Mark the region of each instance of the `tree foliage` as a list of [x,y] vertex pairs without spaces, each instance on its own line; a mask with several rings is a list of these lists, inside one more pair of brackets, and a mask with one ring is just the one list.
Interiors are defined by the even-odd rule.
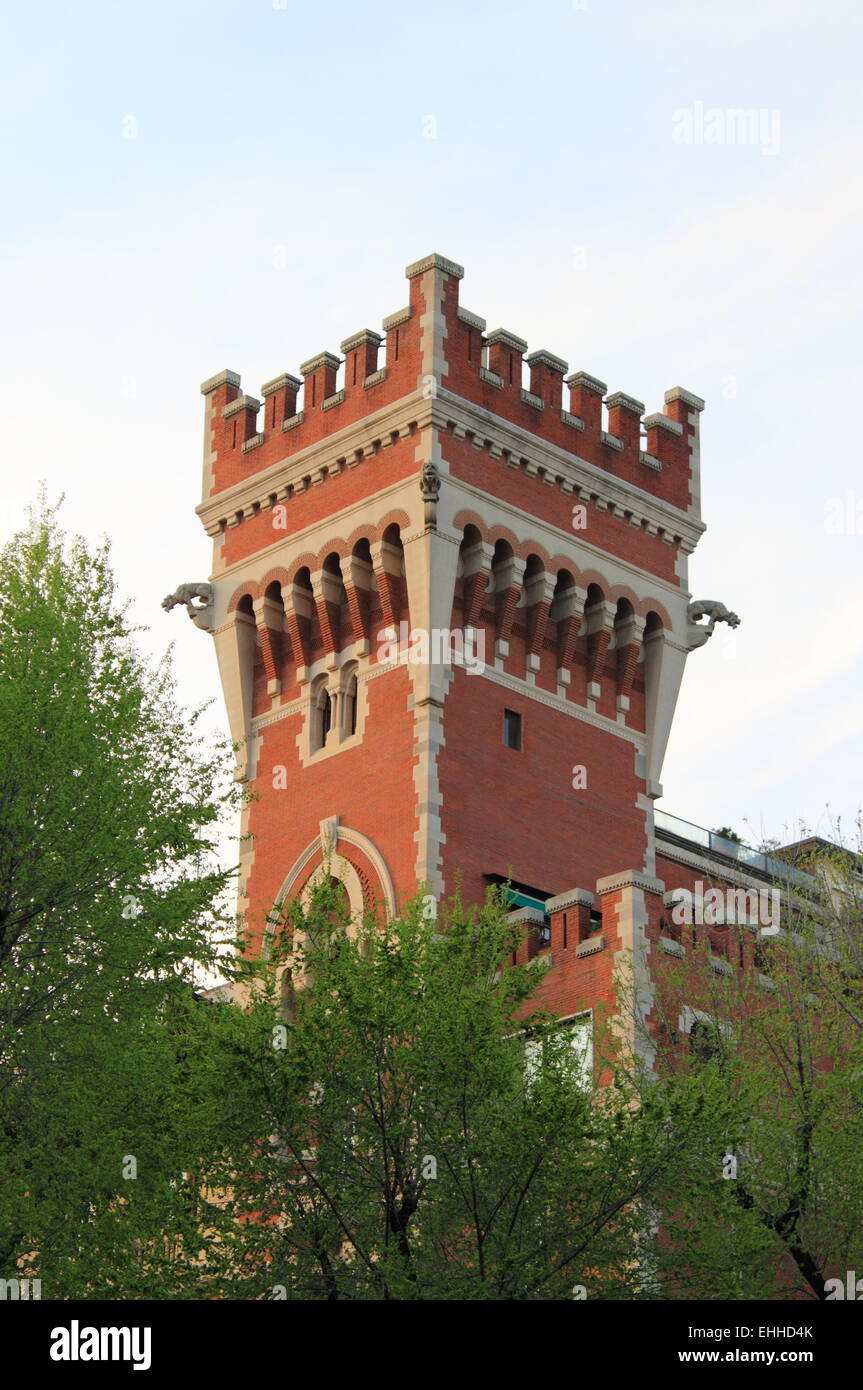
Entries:
[[517,941],[502,898],[493,892],[482,910],[465,910],[457,897],[429,922],[419,897],[395,922],[353,922],[325,882],[305,905],[291,903],[278,917],[270,958],[260,967],[249,1008],[233,1019],[236,1073],[227,1086],[225,1130],[262,1139],[232,1154],[234,1210],[245,1218],[237,1249],[224,1255],[234,1271],[247,1259],[247,1294],[312,1300],[628,1298],[646,1294],[638,1253],[651,1214],[646,1199],[658,1173],[672,1162],[692,1117],[672,1113],[652,1098],[637,1109],[625,1084],[598,1094],[576,1030],[532,1008],[536,971],[510,963]]
[[224,936],[234,931],[223,906],[228,880],[215,855],[223,814],[235,804],[229,750],[210,747],[198,732],[199,714],[182,711],[175,703],[167,659],[154,668],[138,654],[126,612],[116,600],[107,547],[94,551],[78,539],[66,539],[45,499],[0,556],[0,1274],[12,1277],[21,1262],[42,1277],[43,1297],[80,1296],[118,1286],[129,1251],[183,1207],[173,1183],[200,1145],[172,1092],[179,1075],[176,1021],[188,1015],[198,974],[216,963]]
[[[662,1270],[670,1296],[697,1298],[826,1298],[830,1280],[863,1266],[863,1031],[863,986],[854,953],[861,926],[859,897],[835,898],[821,876],[807,895],[799,888],[787,902],[781,930],[774,935],[730,924],[718,934],[735,939],[750,930],[757,934],[754,968],[718,971],[710,964],[710,934],[696,932],[687,957],[662,970],[655,1005],[661,1040],[657,1053],[657,1078],[642,1083],[647,1090],[701,1104],[687,1151],[671,1185],[658,1184],[656,1200],[663,1213]],[[698,1009],[699,1026],[687,1035],[678,1026],[683,1001]]]

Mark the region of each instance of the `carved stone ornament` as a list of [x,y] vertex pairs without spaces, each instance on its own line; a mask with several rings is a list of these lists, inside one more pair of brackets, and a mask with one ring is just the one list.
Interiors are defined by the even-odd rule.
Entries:
[[[215,590],[210,582],[193,582],[179,585],[175,591],[164,598],[161,606],[167,613],[179,605],[184,605],[189,616],[201,630],[211,630],[212,625]],[[195,604],[196,599],[201,601]]]
[[441,485],[441,479],[436,465],[430,461],[426,461],[423,466],[420,478],[420,485],[421,495],[424,501],[425,521],[425,526],[434,526],[436,522],[436,507]]
[[[736,613],[732,612],[721,602],[712,600],[693,600],[688,606],[687,612],[688,630],[688,650],[693,650],[705,644],[712,635],[717,622],[724,622],[734,629],[740,625],[740,619]],[[698,620],[706,616],[709,620],[706,624]]]

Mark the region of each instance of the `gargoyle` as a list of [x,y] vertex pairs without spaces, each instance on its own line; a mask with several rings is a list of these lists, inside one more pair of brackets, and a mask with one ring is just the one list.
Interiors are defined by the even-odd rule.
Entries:
[[432,461],[427,460],[423,466],[420,478],[420,490],[424,505],[424,520],[426,526],[434,528],[436,523],[436,508],[441,485],[441,479],[437,468]]
[[[184,605],[191,620],[204,630],[209,630],[212,622],[215,588],[210,582],[182,583],[175,591],[164,598],[161,606],[168,613],[176,606]],[[202,601],[198,604],[194,603],[195,598]]]
[[[721,602],[712,600],[693,600],[688,606],[687,612],[688,630],[688,650],[693,650],[705,644],[712,635],[716,622],[726,622],[732,629],[740,625],[740,619],[737,614],[732,612]],[[710,620],[705,624],[698,621],[705,616]]]
[[439,495],[441,483],[438,469],[432,461],[428,460],[423,464],[420,480],[420,486],[423,499],[427,501],[436,501]]

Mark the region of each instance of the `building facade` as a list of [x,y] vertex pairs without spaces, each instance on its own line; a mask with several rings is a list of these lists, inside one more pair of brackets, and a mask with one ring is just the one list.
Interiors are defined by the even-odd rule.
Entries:
[[707,642],[717,621],[738,622],[718,601],[692,602],[688,559],[702,534],[699,471],[700,397],[679,386],[666,391],[663,410],[647,414],[642,403],[542,349],[533,352],[514,331],[494,329],[459,301],[463,268],[435,253],[407,267],[408,303],[383,320],[383,334],[366,328],[262,386],[259,398],[244,394],[238,374],[225,370],[204,383],[205,429],[201,521],[213,541],[212,578],[172,595],[213,638],[241,776],[256,795],[246,808],[240,899],[254,952],[262,948],[273,904],[328,873],[341,879],[354,912],[377,903],[390,914],[420,889],[437,900],[459,888],[468,901],[481,901],[489,883],[507,882],[525,933],[522,954],[543,966],[541,997],[563,1018],[614,1005],[614,977],[623,959],[633,960],[646,1016],[657,960],[683,949],[668,925],[672,902],[711,872],[740,887],[762,888],[770,872],[733,846],[655,811],[663,760],[687,655]]

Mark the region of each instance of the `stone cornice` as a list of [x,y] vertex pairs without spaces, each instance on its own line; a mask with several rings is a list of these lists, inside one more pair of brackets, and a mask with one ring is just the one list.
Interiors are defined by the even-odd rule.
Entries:
[[459,320],[468,326],[481,332],[485,332],[487,325],[486,319],[474,313],[459,305],[457,311],[457,316]]
[[597,880],[596,891],[600,896],[627,888],[634,888],[657,895],[664,894],[665,888],[663,881],[647,875],[640,871],[629,869]]
[[644,403],[622,392],[615,392],[607,397],[605,403],[610,408],[621,407],[640,417],[644,415],[646,407]]
[[289,373],[285,372],[263,384],[260,389],[262,397],[266,397],[281,388],[290,389],[299,391],[303,384],[301,379]]
[[547,441],[440,386],[435,400],[434,423],[439,426],[448,421],[485,438],[492,438],[496,448],[506,449],[517,457],[526,457],[571,484],[573,493],[603,500],[655,525],[658,529],[687,541],[694,547],[707,526],[681,509]]
[[565,378],[566,384],[572,386],[581,386],[598,395],[603,396],[607,393],[607,384],[583,371],[578,371]]
[[432,401],[424,399],[421,390],[389,404],[336,432],[279,461],[205,500],[195,509],[210,536],[219,535],[219,523],[222,518],[234,516],[239,511],[250,514],[255,506],[265,507],[270,496],[338,457],[352,455],[359,447],[364,450],[370,439],[390,434],[398,426],[405,427],[414,421],[421,430],[432,423]]
[[528,342],[510,331],[503,328],[498,328],[488,333],[486,337],[486,343],[491,346],[498,344],[517,353],[522,354],[526,353],[528,348]]
[[323,350],[301,364],[299,370],[303,377],[311,374],[318,369],[328,367],[335,370],[340,366],[341,362],[340,358],[327,350]]
[[437,269],[459,280],[464,277],[464,268],[460,265],[437,253],[432,253],[405,267],[405,276],[410,279],[419,275],[430,269]]
[[412,422],[421,430],[431,426],[443,432],[451,422],[460,431],[491,442],[495,454],[507,452],[516,463],[526,457],[533,468],[542,468],[550,481],[580,500],[592,500],[622,516],[627,512],[691,553],[706,526],[675,506],[547,441],[440,386],[435,397],[426,399],[421,390],[402,397],[202,502],[196,509],[209,536],[217,536],[222,519],[268,507],[269,497],[337,458],[367,450],[369,439],[387,436],[397,427],[403,433]]
[[563,375],[568,371],[568,363],[546,349],[542,348],[529,354],[525,360],[529,367],[544,366]]
[[[263,566],[262,573],[266,570],[269,557],[275,558],[285,553],[285,534],[279,531],[271,543],[254,552],[253,556],[243,556],[212,574],[210,578],[213,583],[225,580],[235,575],[239,578],[247,577],[252,563],[257,566]],[[412,494],[416,486],[415,479],[400,479],[378,490],[359,504],[355,501],[331,515],[328,519],[333,529],[356,513],[359,506],[366,508],[371,500],[384,506],[390,497],[405,497],[406,485]],[[297,548],[297,553],[306,548],[306,540],[314,537],[320,532],[320,522],[314,521],[299,530],[290,533],[290,543]],[[402,538],[404,545],[415,536],[406,532]],[[460,544],[461,537],[455,537],[455,545]],[[421,529],[415,534],[422,535]]]
[[200,387],[201,394],[208,395],[223,385],[228,385],[238,389],[241,383],[241,378],[239,374],[229,369],[223,370],[204,381]]
[[374,331],[366,328],[359,331],[345,339],[340,344],[341,353],[345,354],[367,344],[378,348],[383,340],[381,335]]
[[705,408],[705,401],[694,393],[680,386],[676,386],[664,392],[664,399],[667,404],[679,399],[692,410],[701,413]]
[[595,900],[594,894],[587,889],[575,888],[547,899],[545,905],[547,913],[556,913],[565,911],[578,906],[592,907]]

